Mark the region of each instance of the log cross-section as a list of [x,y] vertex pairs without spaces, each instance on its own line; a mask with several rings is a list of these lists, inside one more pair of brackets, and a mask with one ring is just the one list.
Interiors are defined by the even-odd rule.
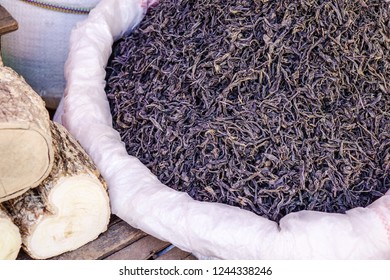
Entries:
[[18,228],[13,223],[11,219],[8,215],[5,209],[0,205],[0,260],[11,260],[16,259],[17,256],[21,247],[21,236]]
[[78,143],[65,128],[58,124],[51,122],[51,129],[53,138],[54,158],[54,163],[50,174],[37,188],[31,189],[19,197],[7,201],[3,203],[21,232],[24,250],[33,258],[42,259],[53,257],[68,251],[74,250],[97,238],[101,232],[106,231],[110,216],[110,207],[106,183],[90,158]]
[[47,177],[51,169],[53,162],[53,156],[52,139],[50,129],[50,118],[44,102],[40,96],[29,86],[23,78],[10,68],[0,66],[0,202],[17,196],[31,188],[35,187]]

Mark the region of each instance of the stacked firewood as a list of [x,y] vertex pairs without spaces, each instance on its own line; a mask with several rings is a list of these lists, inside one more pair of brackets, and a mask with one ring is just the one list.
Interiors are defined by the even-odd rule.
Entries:
[[16,259],[21,247],[34,259],[46,259],[80,247],[98,237],[107,227],[110,215],[110,209],[106,183],[88,155],[64,127],[50,120],[49,114],[42,99],[26,82],[21,76],[8,67],[0,66],[0,259]]

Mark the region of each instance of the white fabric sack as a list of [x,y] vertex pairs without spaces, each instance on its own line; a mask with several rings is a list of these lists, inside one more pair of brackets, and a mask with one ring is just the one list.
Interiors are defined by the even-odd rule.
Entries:
[[70,54],[66,66],[67,88],[63,102],[63,112],[59,112],[56,116],[81,143],[99,167],[109,186],[109,191],[113,213],[132,225],[158,238],[169,241],[182,249],[207,258],[232,259],[390,259],[390,192],[365,208],[355,208],[344,214],[332,214],[309,211],[303,211],[285,216],[279,224],[241,209],[221,204],[195,201],[185,193],[176,191],[164,185],[137,159],[128,155],[118,133],[112,128],[109,107],[104,89],[105,67],[110,54],[113,41],[125,32],[138,24],[145,12],[141,0],[102,0],[85,21],[72,33]]
[[[6,8],[17,21],[20,28],[16,31],[5,35],[1,37],[1,44],[3,60],[5,65],[10,67],[23,76],[33,89],[41,95],[49,108],[56,108],[63,94],[65,86],[64,69],[65,62],[68,55],[69,39],[71,30],[77,22],[85,19],[88,15],[65,13],[46,9],[39,7],[17,0],[0,0],[0,4]],[[100,0],[44,0],[45,3],[75,8],[94,8]]]

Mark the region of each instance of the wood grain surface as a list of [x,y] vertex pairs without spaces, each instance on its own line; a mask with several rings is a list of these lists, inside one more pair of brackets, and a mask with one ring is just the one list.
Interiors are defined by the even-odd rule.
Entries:
[[9,13],[4,7],[0,5],[0,36],[10,32],[14,31],[18,29],[18,24],[17,22]]

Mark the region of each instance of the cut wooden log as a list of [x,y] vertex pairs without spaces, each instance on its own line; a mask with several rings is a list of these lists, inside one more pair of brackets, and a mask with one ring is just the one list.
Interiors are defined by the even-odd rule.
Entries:
[[31,188],[35,187],[45,179],[50,172],[53,161],[53,154],[52,141],[49,122],[50,122],[49,114],[41,97],[26,83],[24,79],[11,69],[7,67],[0,67],[0,174],[0,202],[17,196]]
[[21,247],[21,236],[18,227],[13,223],[11,219],[0,205],[0,260],[11,260],[16,259]]
[[18,24],[17,22],[9,13],[4,7],[0,6],[0,36],[16,30],[18,29]]
[[31,189],[19,197],[7,201],[3,203],[21,232],[24,250],[34,259],[46,259],[76,249],[97,238],[99,234],[106,230],[110,217],[110,207],[106,183],[89,157],[67,130],[60,125],[52,122],[51,126],[54,152],[54,165],[50,174],[37,188]]

